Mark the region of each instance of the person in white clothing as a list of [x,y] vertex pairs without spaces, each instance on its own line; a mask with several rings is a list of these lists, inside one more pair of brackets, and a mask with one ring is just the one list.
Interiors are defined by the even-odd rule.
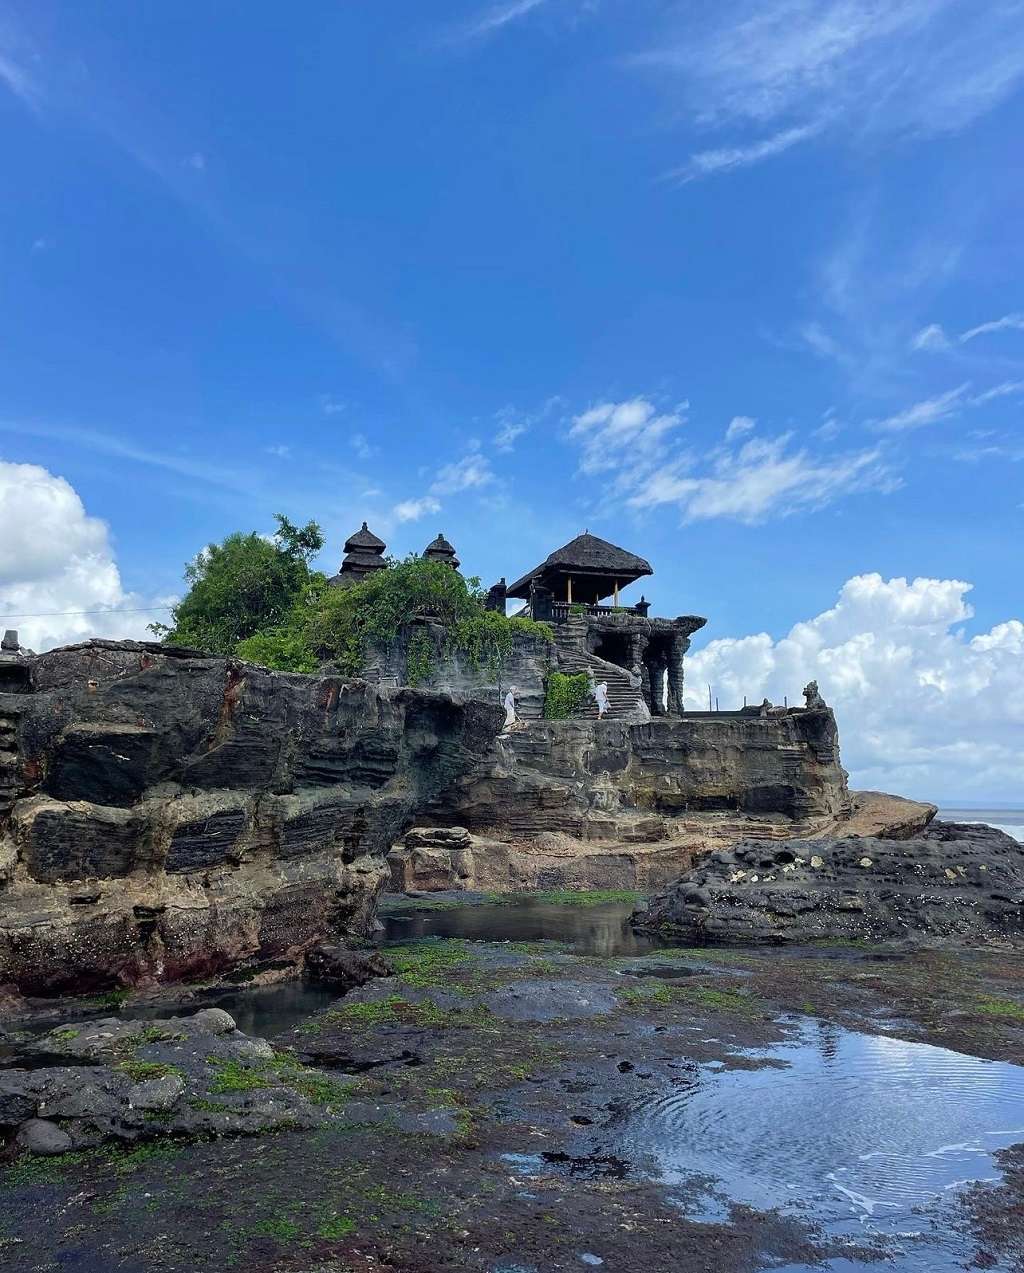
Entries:
[[503,728],[507,730],[517,721],[516,708],[516,703],[518,692],[517,687],[511,686],[505,696],[503,702],[506,714]]
[[609,711],[608,687],[606,682],[598,683],[593,691],[593,695],[597,705],[599,718],[600,719]]

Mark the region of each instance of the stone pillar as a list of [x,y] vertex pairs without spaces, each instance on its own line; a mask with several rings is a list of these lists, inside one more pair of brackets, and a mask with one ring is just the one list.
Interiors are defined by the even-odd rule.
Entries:
[[684,710],[684,656],[690,645],[689,638],[674,634],[671,640],[668,662],[668,713],[674,715],[681,715]]

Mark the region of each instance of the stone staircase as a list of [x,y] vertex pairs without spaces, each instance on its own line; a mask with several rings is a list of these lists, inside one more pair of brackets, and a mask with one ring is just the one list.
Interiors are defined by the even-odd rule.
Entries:
[[[645,706],[639,679],[621,667],[586,651],[586,617],[581,615],[571,615],[566,621],[555,626],[555,637],[558,654],[559,671],[569,676],[592,671],[595,684],[607,683],[609,708],[604,719],[630,719],[645,715]],[[597,704],[593,698],[588,698],[582,709],[575,714],[574,719],[598,720]]]

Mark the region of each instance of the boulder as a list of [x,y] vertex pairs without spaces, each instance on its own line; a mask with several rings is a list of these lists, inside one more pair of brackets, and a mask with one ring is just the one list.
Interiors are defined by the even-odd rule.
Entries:
[[902,840],[854,837],[769,843],[746,841],[729,850],[714,851],[634,917],[635,926],[701,944],[810,942],[823,939],[892,940],[976,944],[1024,940],[1024,846],[1001,831],[980,825],[933,822],[921,834]]
[[391,976],[393,972],[385,957],[377,952],[363,952],[350,950],[336,946],[319,946],[310,951],[306,958],[306,969],[312,980],[335,987],[343,994],[352,989],[366,984],[374,978]]
[[43,1156],[57,1156],[68,1152],[75,1146],[72,1137],[65,1131],[55,1124],[46,1120],[33,1118],[22,1124],[14,1141],[19,1148],[34,1155]]

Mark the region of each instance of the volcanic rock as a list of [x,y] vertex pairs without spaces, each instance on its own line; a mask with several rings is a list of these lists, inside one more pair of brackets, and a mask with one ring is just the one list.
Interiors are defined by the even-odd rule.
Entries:
[[772,844],[746,841],[729,850],[714,852],[633,917],[636,926],[702,944],[808,942],[825,939],[872,940],[918,939],[928,942],[984,943],[992,940],[1019,941],[1024,935],[1024,846],[1001,831],[981,825],[936,822],[910,840],[855,838],[786,841]]
[[503,721],[500,707],[407,688],[386,690],[338,677],[280,674],[240,662],[149,643],[94,641],[35,657],[29,686],[0,695],[0,716],[11,779],[0,803],[0,985],[39,995],[212,976],[236,964],[300,958],[312,945],[369,933],[377,894],[387,874],[383,856],[429,800],[436,800],[490,749]]

